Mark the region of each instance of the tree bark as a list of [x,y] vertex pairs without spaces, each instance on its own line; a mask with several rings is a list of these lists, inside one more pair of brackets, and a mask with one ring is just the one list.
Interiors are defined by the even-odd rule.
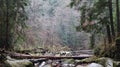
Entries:
[[112,40],[110,30],[110,26],[108,24],[106,27],[107,31],[108,43],[112,43]]
[[119,16],[120,18],[119,13],[119,0],[116,0],[116,11],[117,23],[117,35],[119,38],[120,34],[120,21]]
[[8,0],[6,0],[6,23],[5,21],[6,25],[6,34],[5,43],[6,41],[5,45],[5,49],[7,49],[8,50],[10,46],[9,43],[8,39],[9,41],[9,31],[8,33],[9,30],[9,26],[8,28],[9,24],[9,11],[8,4]]
[[90,39],[91,43],[90,41],[91,45],[91,48],[94,48],[95,44],[95,35],[96,34],[92,33]]
[[112,36],[113,41],[115,38],[115,32],[114,28],[113,19],[112,6],[112,0],[108,0],[110,1],[107,3],[109,3],[109,7],[110,19],[111,30]]

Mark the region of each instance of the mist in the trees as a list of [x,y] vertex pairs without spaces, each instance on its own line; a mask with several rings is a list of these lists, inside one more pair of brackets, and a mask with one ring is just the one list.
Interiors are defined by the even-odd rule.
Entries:
[[[76,32],[76,26],[79,25],[79,20],[80,16],[78,11],[74,9],[73,9],[68,6],[71,1],[69,0],[31,0],[31,2],[29,6],[27,7],[28,9],[26,10],[28,14],[29,20],[27,20],[27,23],[29,27],[29,32],[27,32],[27,35],[29,39],[33,38],[32,39],[32,40],[30,40],[29,40],[28,39],[29,44],[31,43],[29,41],[31,41],[33,40],[34,42],[35,45],[42,45],[40,46],[49,45],[66,45],[70,47],[76,47],[80,46],[78,47],[82,48],[86,46],[83,46],[89,44],[89,33],[87,36],[87,33],[85,34],[84,35],[85,31],[84,33]],[[88,48],[87,46],[86,48]]]

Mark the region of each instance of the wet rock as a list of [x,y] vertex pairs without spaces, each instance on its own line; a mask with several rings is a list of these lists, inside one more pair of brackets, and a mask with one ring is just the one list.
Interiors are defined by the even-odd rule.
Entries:
[[33,63],[27,60],[6,60],[5,63],[5,65],[9,65],[9,67],[34,67]]
[[78,65],[75,67],[104,67],[101,65],[96,63],[92,63],[88,65]]
[[63,64],[62,67],[75,67],[75,64]]
[[39,66],[40,67],[44,67],[46,63],[44,60]]
[[107,67],[113,67],[113,60],[108,58],[107,57],[106,66]]
[[52,67],[51,64],[45,64],[47,65],[43,66],[44,67]]
[[92,63],[87,66],[88,67],[104,67],[101,65],[96,63]]
[[[96,58],[95,57],[94,58],[93,57],[92,58],[87,58],[82,60],[78,60],[76,61],[77,65],[81,66],[81,67],[84,67],[84,66],[81,66],[81,64],[84,64],[85,63],[85,64],[90,64],[91,65],[85,66],[85,67],[114,67],[115,66],[116,67],[116,65],[118,65],[118,63],[115,63],[112,59],[109,58],[103,57],[102,58],[97,58],[97,57]],[[91,64],[91,63],[93,63]],[[97,66],[96,66],[97,65]]]
[[86,66],[78,65],[75,67],[84,67]]

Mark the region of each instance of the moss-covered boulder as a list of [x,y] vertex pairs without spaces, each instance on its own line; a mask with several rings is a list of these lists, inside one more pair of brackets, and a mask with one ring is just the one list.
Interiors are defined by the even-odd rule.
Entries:
[[[85,63],[86,64],[87,63],[89,65],[85,66],[85,67],[90,67],[93,66],[94,67],[94,66],[97,66],[98,67],[99,66],[99,67],[120,67],[120,62],[119,61],[115,61],[109,58],[103,57],[102,58],[98,58],[98,57],[91,57],[91,58],[87,58],[82,60],[78,60],[76,61],[77,65],[81,66],[82,63]],[[84,66],[83,67],[84,67]]]
[[33,63],[28,60],[18,60],[14,59],[9,56],[5,55],[7,54],[1,53],[0,56],[0,67],[34,67]]
[[5,63],[6,67],[34,67],[33,63],[27,60],[7,60],[3,63]]

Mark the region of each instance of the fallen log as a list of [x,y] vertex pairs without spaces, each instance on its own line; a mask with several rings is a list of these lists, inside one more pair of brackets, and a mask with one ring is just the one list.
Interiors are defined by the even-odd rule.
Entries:
[[68,57],[69,56],[65,57],[67,56],[63,57],[50,56],[36,56],[24,55],[12,55],[14,56],[11,55],[12,58],[23,59],[34,59],[45,58],[54,60],[55,59],[83,59],[91,57],[92,56],[70,56]]
[[59,56],[61,57],[53,56],[34,56],[23,54],[13,52],[7,51],[3,51],[1,52],[0,50],[0,53],[5,53],[12,58],[23,59],[37,59],[44,58],[53,60],[58,59],[83,59],[88,58],[92,56],[94,55],[86,55],[72,56]]

